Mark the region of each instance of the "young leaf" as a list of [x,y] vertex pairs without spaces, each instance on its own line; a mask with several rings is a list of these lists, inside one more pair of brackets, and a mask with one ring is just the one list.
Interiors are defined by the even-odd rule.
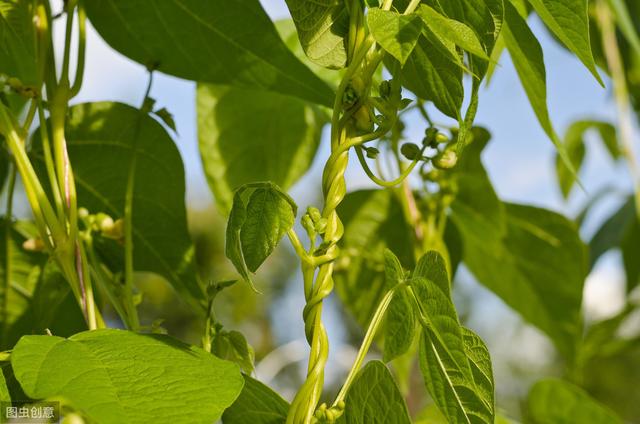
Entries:
[[337,262],[334,277],[337,294],[344,305],[360,325],[365,328],[386,291],[384,268],[384,253],[386,248],[394,252],[404,267],[410,270],[414,265],[414,257],[412,241],[412,229],[405,220],[401,204],[392,190],[364,190],[348,193],[338,210],[345,229],[345,233],[340,243],[342,255]]
[[542,49],[537,39],[528,26],[526,22],[511,3],[508,0],[505,4],[505,23],[503,27],[504,40],[529,101],[542,128],[554,144],[562,160],[570,171],[575,174],[571,161],[553,126],[549,116],[547,105],[546,73]]
[[[454,55],[450,53],[438,38],[421,35],[412,53],[401,71],[403,85],[416,94],[419,98],[432,101],[441,112],[455,119],[460,118],[460,110],[464,97],[464,91],[462,83],[462,68],[458,65],[458,61]],[[388,63],[388,69],[394,69]]]
[[403,67],[409,56],[415,47],[422,30],[422,23],[419,17],[415,15],[403,15],[397,12],[383,10],[376,8],[368,10],[367,20],[369,29],[371,33],[380,46],[400,62]]
[[231,405],[240,393],[243,382],[237,365],[221,360],[199,348],[187,345],[166,336],[137,334],[120,330],[104,329],[76,334],[68,339],[52,336],[24,336],[12,351],[11,363],[17,379],[27,395],[34,399],[63,398],[93,421],[104,423],[133,423],[165,422],[178,423],[212,422],[219,418],[224,410]]
[[604,85],[597,71],[591,49],[589,29],[588,4],[582,0],[528,0],[545,24],[562,43],[579,58],[600,84]]
[[474,224],[468,222],[463,226],[456,220],[464,241],[464,262],[477,279],[523,316],[525,320],[536,326],[548,335],[566,359],[574,358],[577,341],[582,332],[581,310],[583,286],[586,275],[586,250],[573,223],[562,216],[547,210],[517,204],[504,204],[507,218],[506,235],[487,239],[479,238],[473,230]]
[[217,332],[212,345],[212,351],[217,357],[237,363],[245,373],[251,374],[254,370],[254,350],[248,343],[246,339],[242,333],[238,331],[225,331],[221,330]]
[[345,40],[348,33],[349,15],[344,0],[322,0],[318,2],[311,2],[304,0],[286,0],[287,5],[296,26],[301,45],[311,61],[326,68],[339,69],[345,66],[347,57],[345,44]]
[[[490,56],[503,25],[504,15],[504,10],[503,1],[499,0],[453,0],[444,2],[433,0],[427,0],[424,2],[441,14],[449,18],[454,19],[465,24],[474,30],[476,35],[482,43],[487,54]],[[487,67],[490,62],[484,60],[478,61],[471,60],[471,72],[479,77],[483,77],[487,71]]]
[[197,92],[198,135],[201,158],[205,174],[216,199],[217,206],[227,214],[231,207],[234,190],[244,184],[256,181],[271,181],[287,191],[309,168],[317,151],[325,118],[316,107],[295,98],[278,94],[238,88],[199,84]]
[[331,89],[295,58],[279,37],[273,24],[257,0],[242,0],[231,2],[205,2],[193,0],[95,0],[86,3],[87,15],[96,29],[109,45],[129,58],[150,68],[182,78],[203,82],[272,91],[301,98],[315,103],[331,106],[333,102],[333,94]]
[[[387,310],[385,319],[384,332],[384,353],[383,358],[384,362],[388,362],[405,353],[412,345],[416,330],[415,323],[415,315],[409,294],[405,285],[401,287],[397,288]],[[399,284],[403,284],[405,279],[405,273],[399,260],[391,251],[387,249],[384,254],[385,258],[385,282],[387,290],[394,288]]]
[[622,424],[623,421],[607,408],[599,403],[578,387],[568,382],[554,379],[546,379],[536,383],[530,391],[528,398],[528,411],[533,424],[560,423],[577,423],[608,424]]
[[[593,129],[598,131],[602,142],[614,160],[618,158],[620,154],[618,144],[615,127],[607,122],[588,120],[583,121],[575,121],[567,130],[563,142],[566,148],[567,154],[577,174],[580,170],[586,151],[583,137],[585,133]],[[556,159],[556,173],[563,197],[567,198],[576,180],[576,175],[569,170],[559,156]]]
[[262,383],[248,376],[244,375],[244,386],[240,394],[234,403],[223,413],[222,420],[223,424],[281,424],[285,422],[289,408],[289,404],[278,394]]
[[297,210],[295,203],[289,196],[273,183],[255,183],[242,186],[236,190],[226,232],[226,244],[225,253],[245,280],[252,284],[250,273],[254,273],[275,248],[286,232],[292,228]]
[[337,421],[341,424],[410,424],[411,422],[405,401],[387,367],[381,361],[370,361],[358,374],[347,394],[345,401],[346,407],[343,416]]
[[423,4],[417,9],[416,14],[420,16],[427,26],[432,31],[440,38],[444,40],[449,40],[468,52],[477,56],[482,59],[489,60],[489,58],[477,36],[472,29],[463,23],[446,17],[442,15],[432,8]]
[[412,276],[411,284],[420,306],[420,313],[427,322],[423,322],[423,333],[420,346],[420,363],[426,386],[434,401],[451,423],[468,423],[477,421],[492,424],[494,417],[493,390],[493,381],[490,368],[487,364],[488,354],[484,345],[474,334],[460,326],[450,292],[450,284],[444,261],[438,253],[431,251],[421,258]]
[[[149,116],[130,106],[120,103],[102,102],[81,104],[70,108],[66,131],[66,141],[77,185],[78,204],[93,213],[104,212],[115,220],[124,216],[125,201],[130,169],[135,162],[132,212],[133,230],[133,262],[136,270],[153,272],[163,277],[182,295],[201,306],[205,300],[205,293],[198,280],[195,269],[193,245],[187,228],[185,204],[185,177],[181,156],[173,141],[161,124]],[[113,240],[98,239],[95,244],[106,263],[116,272],[124,268],[122,246]],[[41,143],[36,135],[32,154],[40,175],[46,176]]]

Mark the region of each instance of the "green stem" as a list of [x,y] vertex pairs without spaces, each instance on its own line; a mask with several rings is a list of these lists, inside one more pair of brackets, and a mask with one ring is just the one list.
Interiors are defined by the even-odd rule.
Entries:
[[381,179],[374,174],[368,165],[364,156],[362,152],[362,149],[357,147],[356,152],[358,159],[363,169],[368,177],[375,183],[382,187],[389,188],[395,187],[403,182],[413,170],[419,161],[424,151],[424,149],[421,150],[420,156],[412,161],[410,165],[403,170],[399,176],[395,179],[390,181],[386,181]]
[[84,6],[84,0],[79,0],[78,5],[78,31],[79,35],[78,44],[78,51],[76,71],[73,85],[71,89],[70,97],[75,97],[79,92],[82,86],[85,65],[86,49],[86,14]]
[[623,61],[620,52],[616,36],[616,31],[612,15],[607,2],[603,0],[599,0],[597,4],[597,13],[601,27],[604,51],[607,63],[611,74],[617,110],[618,125],[620,133],[621,151],[626,160],[628,166],[633,179],[636,207],[636,214],[640,220],[640,167],[637,162],[634,150],[633,135],[633,127],[630,109],[630,99],[625,74]]
[[357,373],[361,367],[369,350],[382,323],[388,307],[391,302],[396,291],[399,287],[403,287],[405,285],[397,285],[386,293],[384,297],[381,300],[370,322],[355,360],[343,385],[332,405],[332,407],[336,407],[340,402],[344,400],[349,389]]
[[0,346],[5,346],[8,324],[9,290],[10,292],[13,270],[13,264],[11,259],[13,254],[12,227],[13,195],[15,187],[16,175],[16,171],[15,166],[11,165],[7,191],[7,202],[5,216],[5,244],[4,269],[5,275],[2,293],[2,313],[0,316],[2,324],[2,338],[0,341]]

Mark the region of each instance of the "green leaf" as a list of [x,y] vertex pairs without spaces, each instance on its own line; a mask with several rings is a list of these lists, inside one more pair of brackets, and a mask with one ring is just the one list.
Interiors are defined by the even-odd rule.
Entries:
[[586,250],[574,224],[563,216],[550,211],[533,207],[506,203],[505,207],[507,228],[504,235],[487,239],[479,238],[472,223],[468,222],[464,226],[456,220],[464,241],[464,262],[480,283],[486,286],[513,308],[526,320],[546,333],[565,357],[570,360],[574,357],[577,342],[582,333],[581,309],[583,285],[586,275],[587,261]]
[[349,17],[344,0],[322,0],[310,2],[305,0],[285,0],[296,26],[301,45],[310,60],[321,66],[333,69],[339,69],[345,66],[347,58],[345,40],[348,33]]
[[[435,35],[429,36],[429,31],[425,29],[425,34],[421,35],[413,51],[401,71],[403,85],[422,99],[432,101],[441,112],[455,119],[460,119],[460,110],[464,97],[464,91],[462,83],[462,69],[458,64],[458,60],[442,43]],[[393,71],[393,66],[386,66]]]
[[[130,168],[135,162],[132,212],[133,232],[133,258],[135,270],[153,272],[165,278],[181,294],[201,305],[205,300],[205,295],[196,275],[194,259],[194,248],[187,228],[185,204],[185,180],[183,164],[179,152],[171,138],[160,123],[137,109],[121,103],[101,102],[82,104],[70,108],[65,135],[76,181],[79,206],[87,208],[91,213],[104,212],[115,220],[124,217],[125,200]],[[96,245],[108,265],[115,271],[123,270],[123,250],[121,245],[112,240],[99,239]],[[40,175],[46,179],[41,143],[36,139],[33,155],[39,164]]]
[[109,45],[132,60],[165,73],[187,79],[203,82],[266,90],[302,98],[315,103],[331,106],[333,102],[333,93],[327,85],[296,59],[279,37],[273,24],[257,0],[240,0],[232,2],[204,2],[196,0],[94,0],[86,4],[87,14],[92,24]]
[[35,31],[33,20],[33,2],[26,0],[3,0],[0,4],[0,73],[12,77],[18,78],[23,84],[32,85],[36,84],[36,78]]
[[167,336],[137,334],[121,330],[105,329],[76,334],[68,339],[49,336],[24,336],[12,351],[11,362],[17,379],[27,395],[34,399],[62,397],[93,421],[104,423],[179,423],[212,422],[219,418],[224,410],[231,405],[241,391],[243,382],[237,365],[221,360],[199,348],[187,345]]
[[[436,0],[426,0],[425,3],[448,18],[454,19],[465,24],[474,30],[476,35],[483,45],[486,53],[490,56],[492,52],[503,25],[505,11],[502,0],[453,0],[444,2]],[[479,61],[475,61],[471,57],[471,69],[473,73],[479,77],[483,77],[486,73],[489,62],[483,60]]]
[[587,423],[600,424],[622,424],[622,420],[611,411],[599,403],[578,387],[564,381],[553,379],[548,379],[537,382],[530,391],[528,399],[528,411],[534,424],[544,424],[551,423],[558,424]]
[[636,213],[635,208],[634,199],[631,195],[617,211],[612,214],[600,227],[589,242],[590,254],[590,267],[592,268],[603,254],[612,249],[620,246],[628,230],[633,224],[636,219]]
[[592,120],[580,120],[572,123],[566,132],[563,142],[568,156],[576,173],[570,171],[559,156],[556,157],[556,173],[559,185],[564,198],[567,198],[576,180],[576,174],[580,171],[584,157],[586,152],[584,138],[585,133],[591,130],[597,130],[604,145],[613,159],[617,159],[620,155],[615,127],[609,123]]
[[465,150],[459,162],[453,171],[456,192],[455,199],[451,206],[451,216],[459,233],[475,238],[475,243],[488,245],[499,242],[500,238],[506,233],[506,215],[503,204],[499,199],[493,187],[481,160],[481,155],[491,136],[485,128],[474,127],[470,130],[473,137],[471,144]]
[[475,422],[492,423],[494,418],[493,381],[488,353],[483,343],[476,335],[460,326],[455,308],[451,299],[450,284],[443,258],[436,251],[431,251],[421,258],[412,276],[411,283],[423,317],[423,333],[420,346],[420,364],[427,389],[437,405],[451,423],[468,423]]
[[343,415],[337,423],[350,424],[410,424],[411,422],[405,401],[387,367],[381,361],[371,361],[358,373],[347,394],[345,401],[346,407]]
[[[384,353],[383,358],[384,362],[388,362],[403,354],[408,351],[413,342],[416,330],[415,315],[407,288],[404,284],[401,288],[397,288],[389,305],[386,313],[384,329]],[[387,249],[384,254],[385,264],[385,282],[387,290],[391,290],[399,284],[403,284],[405,280],[405,273],[399,260],[391,251]]]
[[588,5],[586,1],[580,0],[529,0],[536,12],[551,31],[566,47],[576,55],[593,75],[600,84],[604,85],[597,71],[592,52],[591,47],[589,28]]
[[234,330],[230,331],[219,330],[215,336],[212,345],[212,351],[217,357],[237,363],[244,372],[251,374],[254,370],[254,350],[248,343],[246,339],[242,333]]
[[635,219],[633,225],[627,228],[627,231],[622,241],[621,247],[622,251],[623,259],[627,281],[626,286],[627,293],[629,293],[639,285],[640,285],[640,261],[637,260],[640,258],[640,220]]
[[287,191],[309,168],[316,154],[325,118],[314,106],[300,100],[275,93],[261,92],[238,88],[198,84],[197,96],[198,132],[200,152],[204,170],[219,207],[227,214],[230,210],[235,189],[244,184],[257,181],[271,181]]
[[538,41],[524,19],[510,2],[505,1],[505,23],[503,27],[504,40],[529,101],[542,128],[554,144],[562,160],[570,171],[575,174],[571,161],[553,126],[549,116],[547,100],[546,73],[542,49]]
[[281,424],[285,422],[289,408],[289,404],[278,394],[262,383],[248,376],[243,375],[245,382],[242,391],[236,400],[224,413],[222,417],[223,424]]
[[0,365],[0,402],[11,402],[11,398],[3,372],[1,372],[4,367],[3,365]]
[[416,14],[420,16],[430,30],[434,32],[440,39],[451,41],[463,49],[477,56],[482,59],[489,60],[489,58],[477,36],[472,29],[463,23],[446,17],[442,15],[432,8],[423,4],[417,9]]
[[640,222],[637,217],[634,197],[630,196],[617,211],[608,218],[596,232],[589,243],[590,253],[590,267],[593,268],[601,256],[610,250],[618,248],[622,251],[623,260],[627,281],[627,292],[629,292],[638,285],[640,278],[640,265],[637,259],[640,248]]
[[340,243],[341,255],[336,264],[334,274],[335,287],[338,295],[345,307],[362,327],[366,327],[376,308],[386,291],[384,268],[384,249],[392,250],[398,257],[404,268],[411,269],[414,265],[413,238],[412,229],[406,222],[401,204],[392,190],[362,190],[348,194],[338,208],[338,213],[344,225],[345,233]]
[[398,12],[382,10],[377,8],[368,10],[367,21],[369,29],[374,38],[382,48],[398,60],[403,67],[409,56],[415,47],[422,30],[422,23],[419,17],[415,15],[402,15]]
[[233,206],[229,218],[226,233],[226,244],[225,253],[245,280],[252,284],[250,273],[255,273],[258,268],[273,251],[282,238],[293,226],[297,208],[292,199],[275,184],[265,182],[244,185],[237,189],[234,196]]

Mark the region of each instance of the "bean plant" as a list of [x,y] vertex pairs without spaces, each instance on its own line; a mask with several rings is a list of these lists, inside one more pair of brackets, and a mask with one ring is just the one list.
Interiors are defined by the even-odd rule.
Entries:
[[[551,341],[558,355],[558,377],[535,381],[522,405],[521,420],[533,423],[618,423],[639,418],[636,401],[625,402],[594,377],[595,363],[638,352],[639,336],[620,338],[617,331],[638,306],[631,293],[640,281],[640,180],[633,152],[634,120],[640,107],[640,5],[634,0],[285,0],[292,19],[272,22],[258,0],[64,0],[0,0],[0,167],[5,206],[1,229],[0,340],[0,397],[4,414],[58,401],[56,416],[66,422],[275,424],[346,423],[512,423],[496,402],[491,357],[483,340],[463,323],[452,300],[452,280],[461,266]],[[636,190],[586,245],[578,230],[593,205],[613,189],[597,195],[575,220],[547,209],[504,201],[495,193],[481,158],[492,133],[474,123],[483,87],[508,53],[539,124],[557,150],[556,166],[560,192],[589,191],[579,179],[589,133],[598,136],[614,160],[628,163]],[[305,376],[289,402],[255,377],[251,341],[216,316],[216,298],[231,286],[248,285],[259,300],[264,289],[259,270],[280,243],[288,244],[300,263],[305,309],[290,312],[292,321],[301,317],[309,350]],[[228,280],[207,280],[196,268],[196,252],[187,227],[183,162],[173,140],[176,130],[171,113],[149,96],[158,72],[197,82],[198,150],[218,209],[226,218],[225,255],[236,271]],[[544,53],[529,23],[537,20],[614,96],[618,120],[580,119],[559,137],[548,111]],[[148,69],[148,84],[138,104],[73,101],[83,88],[88,23],[111,48]],[[198,316],[202,326],[201,346],[192,346],[167,335],[159,322],[141,322],[139,278],[142,272],[163,277]],[[623,311],[609,320],[585,326],[582,300],[585,279],[600,256],[612,249],[622,250],[629,294]],[[332,351],[322,309],[333,292],[363,334],[357,354],[337,393],[325,388],[326,365]],[[300,208],[287,192],[310,168],[317,152],[323,168],[315,203]],[[350,191],[346,171],[351,160],[378,188]],[[18,194],[28,201],[32,217],[15,219],[14,199]],[[409,397],[421,397],[422,412],[406,406]],[[638,376],[637,356],[628,372]],[[421,373],[422,389],[411,382]],[[406,129],[420,125],[419,137]]]

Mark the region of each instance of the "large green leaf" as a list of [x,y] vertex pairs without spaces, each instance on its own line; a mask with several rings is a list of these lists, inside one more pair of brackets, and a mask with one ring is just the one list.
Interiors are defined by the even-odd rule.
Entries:
[[345,401],[346,407],[343,415],[337,422],[343,424],[410,424],[411,422],[406,404],[390,372],[381,361],[370,361],[358,374],[347,394]]
[[349,16],[344,0],[320,0],[316,1],[296,0],[285,0],[296,26],[301,45],[309,58],[314,62],[327,68],[338,69],[344,67],[347,59],[345,43],[345,39],[348,32]]
[[293,226],[297,210],[297,207],[291,198],[272,182],[246,184],[236,190],[226,230],[226,242],[225,253],[245,280],[252,284],[250,273],[254,273],[273,251],[282,238]]
[[600,84],[603,84],[596,68],[591,48],[589,28],[588,6],[588,2],[583,0],[529,0],[537,13],[547,26],[560,41],[580,59]]
[[[71,107],[67,121],[66,138],[77,186],[79,206],[87,208],[92,213],[103,212],[116,219],[123,217],[130,169],[134,166],[132,217],[133,227],[133,258],[136,271],[154,272],[166,278],[178,292],[196,301],[204,302],[205,295],[197,277],[194,262],[194,250],[187,228],[185,205],[185,183],[184,170],[179,151],[161,124],[133,107],[118,103],[103,102],[83,104]],[[114,242],[109,243],[105,240],[99,246],[104,257],[112,268],[119,270],[123,267],[121,246]],[[41,175],[45,175],[40,142],[36,144],[33,154],[43,170]]]
[[423,4],[418,8],[416,12],[423,20],[430,30],[442,39],[448,40],[454,43],[463,49],[483,59],[490,60],[483,46],[474,31],[464,23],[445,17],[432,8]]
[[345,233],[340,243],[342,257],[337,261],[334,277],[337,294],[346,308],[356,319],[361,326],[366,326],[386,291],[384,268],[384,252],[386,247],[397,255],[405,269],[413,269],[414,261],[412,228],[406,222],[401,205],[392,190],[362,190],[348,194],[337,210],[345,228]]
[[408,351],[412,344],[416,333],[416,319],[407,286],[403,284],[406,276],[399,259],[390,251],[386,249],[385,254],[385,283],[388,291],[401,284],[396,290],[386,312],[384,331],[384,353],[383,360],[387,362],[403,354]]
[[275,93],[261,92],[238,88],[199,84],[197,92],[198,132],[200,153],[204,170],[219,207],[226,213],[230,210],[234,191],[243,184],[258,181],[271,181],[286,190],[292,186],[309,168],[316,153],[325,119],[316,107],[297,99]]
[[[462,83],[462,69],[458,63],[458,59],[443,45],[441,40],[427,29],[420,37],[414,49],[402,70],[402,77],[403,85],[416,94],[419,98],[431,101],[443,113],[455,119],[460,118],[460,110],[464,97],[464,91]],[[393,65],[387,66],[393,70]]]
[[423,333],[420,346],[420,364],[427,389],[438,406],[451,423],[469,423],[473,422],[492,423],[494,418],[493,381],[488,352],[480,339],[469,330],[464,330],[460,325],[455,308],[451,299],[450,284],[444,260],[438,253],[431,251],[421,258],[413,274],[411,282],[423,317]]
[[18,78],[24,84],[36,84],[35,36],[35,30],[33,22],[33,2],[26,0],[1,0],[0,5],[0,74]]
[[298,97],[331,107],[334,95],[327,85],[297,60],[280,39],[273,24],[257,0],[242,0],[218,2],[190,0],[94,0],[86,3],[87,14],[100,35],[114,48],[126,56],[144,65],[178,77],[204,82],[267,90]]
[[224,424],[281,424],[285,422],[289,408],[289,404],[278,394],[262,383],[248,376],[244,375],[245,384],[237,400],[223,413],[222,420]]
[[538,41],[524,19],[510,2],[505,1],[505,23],[503,27],[504,40],[529,101],[542,128],[555,145],[561,158],[570,171],[574,172],[568,155],[556,132],[550,119],[547,104],[546,73],[542,49]]
[[563,142],[570,160],[575,170],[575,174],[571,172],[558,155],[556,159],[556,174],[561,191],[564,197],[567,198],[576,180],[576,173],[579,172],[586,153],[584,138],[585,134],[591,130],[596,130],[598,133],[602,142],[614,160],[618,158],[620,154],[618,144],[615,127],[609,123],[600,121],[590,120],[583,120],[573,122],[566,131]]
[[622,424],[622,420],[612,412],[592,398],[580,388],[564,381],[553,379],[548,379],[537,382],[530,391],[528,399],[528,411],[533,424],[545,424],[549,423],[558,424],[589,423],[594,424]]
[[582,333],[581,306],[587,259],[586,250],[573,223],[564,217],[551,211],[523,205],[505,204],[507,226],[505,235],[486,240],[478,237],[471,222],[462,225],[456,220],[464,242],[464,262],[477,279],[523,316],[525,320],[536,326],[548,335],[567,359],[574,358],[577,341]]
[[187,345],[169,337],[158,335],[143,335],[120,330],[106,329],[76,334],[68,339],[49,336],[24,336],[12,351],[11,362],[17,379],[27,395],[34,399],[62,397],[93,421],[104,423],[211,423],[220,417],[225,409],[232,404],[241,391],[243,383],[239,368],[234,364],[221,360],[199,348]]
[[377,8],[373,8],[368,11],[367,18],[368,26],[371,33],[379,45],[390,54],[404,66],[409,56],[413,50],[420,36],[423,24],[419,17],[415,15],[406,15],[393,11],[387,11]]

